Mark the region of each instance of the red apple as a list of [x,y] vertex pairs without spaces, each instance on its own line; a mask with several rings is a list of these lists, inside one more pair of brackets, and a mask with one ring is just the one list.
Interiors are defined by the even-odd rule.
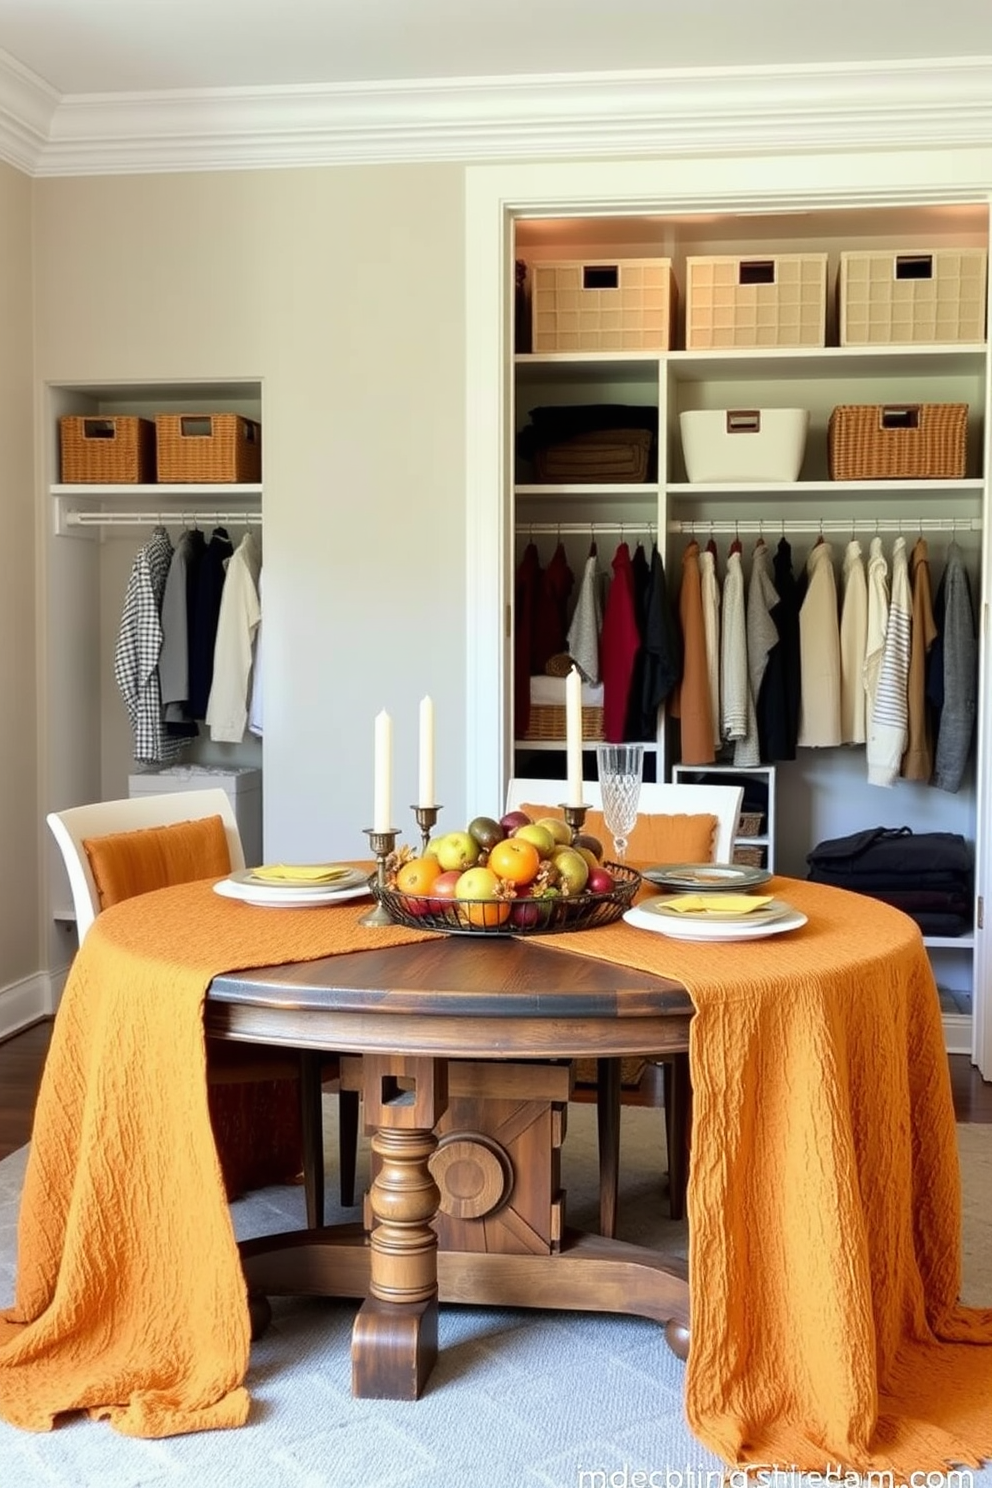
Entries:
[[597,866],[592,866],[589,871],[585,886],[587,891],[594,894],[608,894],[614,892],[615,884],[613,876],[604,868]]
[[450,901],[454,901],[455,893],[455,887],[461,875],[460,871],[456,869],[442,872],[433,882],[430,887],[430,895],[423,901],[428,907],[421,913],[441,914],[445,912]]
[[500,820],[500,825],[508,836],[517,827],[529,824],[531,820],[527,814],[518,810],[507,812]]

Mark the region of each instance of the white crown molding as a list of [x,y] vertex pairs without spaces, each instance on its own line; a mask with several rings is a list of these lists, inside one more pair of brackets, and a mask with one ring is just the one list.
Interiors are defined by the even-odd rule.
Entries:
[[49,139],[53,120],[60,101],[59,94],[8,54],[0,50],[0,157],[28,174],[34,174]]
[[62,97],[0,53],[0,157],[37,177],[283,167],[359,163],[631,158],[864,148],[896,149],[987,146],[992,142],[992,57],[899,63],[639,72],[417,81],[409,82]]

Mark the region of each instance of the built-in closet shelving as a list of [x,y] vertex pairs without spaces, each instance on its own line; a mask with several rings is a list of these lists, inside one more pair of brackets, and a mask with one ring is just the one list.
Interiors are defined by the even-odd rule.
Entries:
[[[262,424],[262,393],[259,381],[189,380],[162,382],[110,382],[50,385],[47,390],[45,470],[46,529],[45,552],[46,656],[46,810],[128,795],[128,775],[134,771],[130,725],[113,677],[113,655],[127,580],[136,552],[160,523],[174,536],[185,526],[225,526],[235,544],[247,527],[258,528],[262,519],[262,483],[101,484],[61,482],[59,420],[64,415],[138,415],[151,419],[162,413],[239,413]],[[241,745],[217,744],[202,736],[183,757],[193,764],[262,767],[262,740],[248,735]],[[49,844],[49,924],[72,921],[67,885],[54,844]],[[63,950],[54,930],[53,965]]]
[[[910,550],[918,534],[927,538],[935,591],[950,540],[959,543],[971,582],[980,642],[988,582],[990,372],[988,343],[853,347],[838,345],[837,282],[840,251],[915,250],[989,246],[989,204],[947,206],[908,205],[685,217],[664,214],[563,218],[534,216],[516,220],[513,254],[531,269],[540,260],[668,257],[682,291],[687,256],[720,253],[751,255],[824,252],[828,254],[826,346],[806,349],[685,350],[683,321],[676,320],[672,347],[656,352],[530,353],[516,349],[508,372],[514,429],[520,430],[534,406],[606,402],[649,405],[659,410],[658,477],[642,484],[560,485],[539,484],[518,461],[507,496],[514,539],[511,568],[532,538],[547,559],[560,535],[577,576],[593,539],[607,570],[617,540],[660,542],[671,592],[677,589],[682,551],[690,537],[717,542],[721,574],[731,540],[742,541],[747,571],[753,543],[760,534],[773,548],[781,535],[790,539],[797,574],[818,538],[832,543],[837,577],[847,542],[854,536],[865,550],[876,533],[891,564],[892,540],[902,533]],[[988,745],[979,726],[965,780],[956,795],[904,780],[887,790],[867,785],[864,748],[801,749],[795,761],[776,762],[774,861],[780,872],[803,878],[806,854],[818,841],[875,825],[961,832],[977,851],[976,926],[984,917],[982,755]],[[962,479],[835,481],[828,477],[827,422],[837,404],[946,403],[963,401],[969,407],[966,470]],[[688,482],[682,451],[678,414],[689,409],[807,407],[811,423],[799,480],[753,484]],[[979,935],[928,940],[943,1001],[947,1047],[970,1053],[972,1024],[967,1005],[983,968]],[[658,778],[670,778],[679,761],[679,730],[661,714],[655,746]],[[511,752],[518,772],[531,745],[514,738]],[[980,656],[981,689],[988,687],[987,658]]]

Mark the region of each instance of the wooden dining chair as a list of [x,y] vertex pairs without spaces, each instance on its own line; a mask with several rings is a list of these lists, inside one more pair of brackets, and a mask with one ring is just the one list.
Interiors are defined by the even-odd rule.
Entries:
[[[46,819],[61,852],[72,896],[79,945],[102,909],[140,892],[244,869],[245,856],[233,808],[225,790],[211,788],[92,803],[49,814]],[[338,1076],[337,1059],[314,1051],[281,1050],[208,1038],[206,1070],[211,1113],[228,1196],[281,1179],[298,1170],[301,1152],[308,1227],[318,1227],[324,1220],[323,1081]],[[353,1205],[359,1114],[357,1093],[340,1092],[340,1179],[342,1204]],[[288,1105],[285,1093],[296,1088]],[[260,1133],[268,1147],[257,1146]]]
[[[661,1100],[665,1113],[670,1216],[680,1221],[685,1215],[691,1128],[691,1094],[688,1053],[665,1053],[639,1060],[597,1059],[593,1069],[577,1060],[576,1091],[596,1094],[599,1164],[600,1228],[603,1236],[615,1237],[618,1201],[621,1112],[622,1104],[659,1104],[650,1084],[650,1068],[660,1066],[663,1073]],[[731,862],[743,798],[743,786],[652,782],[642,784],[636,825],[629,839],[627,857],[634,863],[652,864],[692,861]],[[548,814],[559,815],[565,781],[512,777],[507,790],[506,809],[546,808]],[[587,830],[601,837],[607,857],[612,845],[603,823],[599,783],[583,782],[583,794],[588,807]]]

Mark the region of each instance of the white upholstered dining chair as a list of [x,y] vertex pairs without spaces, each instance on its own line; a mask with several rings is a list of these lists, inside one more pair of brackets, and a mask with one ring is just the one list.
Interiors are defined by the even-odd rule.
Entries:
[[[232,804],[224,789],[212,788],[134,797],[81,805],[47,815],[47,822],[60,849],[71,891],[79,945],[101,910],[101,897],[86,844],[105,850],[108,839],[152,828],[174,827],[219,817],[226,843],[227,872],[245,868],[245,856]],[[324,1223],[324,1160],[321,1105],[322,1081],[338,1074],[336,1059],[319,1053],[276,1049],[207,1039],[207,1081],[215,1113],[223,1120],[223,1098],[217,1087],[265,1086],[270,1082],[295,1082],[298,1088],[299,1111],[307,1221],[310,1228]],[[340,1127],[341,1197],[344,1205],[353,1204],[358,1120],[358,1093],[341,1092]],[[180,882],[196,876],[208,877],[213,869],[207,865],[201,873],[170,874],[166,882]]]
[[[710,861],[731,863],[743,799],[743,786],[684,783],[647,782],[642,785],[638,809],[638,819],[649,817],[715,818],[714,830],[695,834],[710,844]],[[599,1157],[600,1230],[607,1238],[615,1236],[618,1197],[621,1108],[625,1098],[633,1099],[634,1093],[624,1091],[622,1060],[603,1058],[596,1061],[595,1084]],[[662,1066],[670,1214],[675,1221],[684,1218],[688,1171],[691,1112],[688,1054],[648,1056],[647,1063]],[[565,781],[513,776],[508,784],[506,810],[538,805],[557,809],[564,798]],[[583,784],[584,803],[594,809],[602,809],[599,783],[590,781]],[[635,826],[628,855],[636,858],[637,846]],[[637,1103],[646,1103],[638,1090]],[[603,843],[608,857],[611,843]]]

